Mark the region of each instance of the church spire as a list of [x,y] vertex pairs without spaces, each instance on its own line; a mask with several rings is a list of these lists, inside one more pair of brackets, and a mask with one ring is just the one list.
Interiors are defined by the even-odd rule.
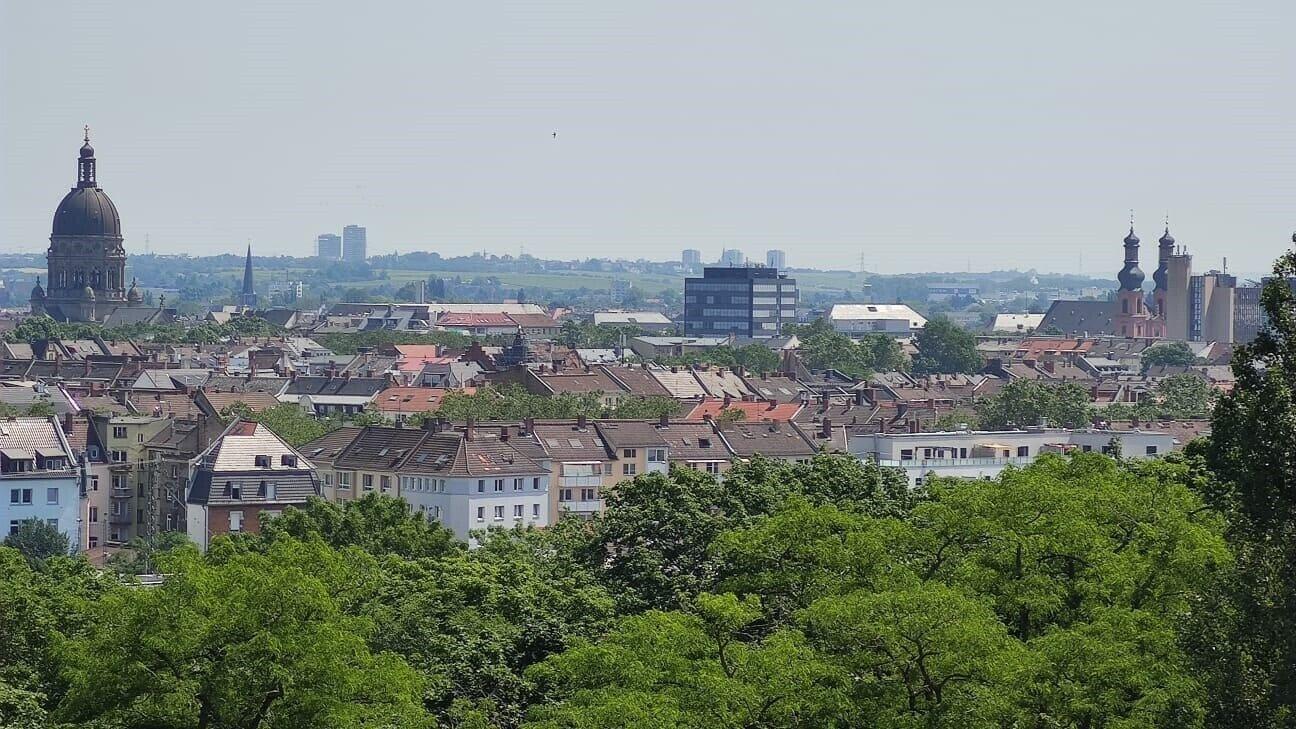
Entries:
[[257,298],[254,288],[251,245],[249,241],[246,257],[240,305],[247,307],[255,307]]

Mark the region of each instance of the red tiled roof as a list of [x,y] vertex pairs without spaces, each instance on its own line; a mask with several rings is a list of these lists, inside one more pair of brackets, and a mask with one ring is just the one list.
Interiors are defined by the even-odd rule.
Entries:
[[[377,395],[373,402],[379,411],[391,413],[417,413],[435,411],[440,405],[442,399],[449,390],[442,388],[414,387],[390,387]],[[466,388],[462,391],[469,394],[475,392],[475,388]]]

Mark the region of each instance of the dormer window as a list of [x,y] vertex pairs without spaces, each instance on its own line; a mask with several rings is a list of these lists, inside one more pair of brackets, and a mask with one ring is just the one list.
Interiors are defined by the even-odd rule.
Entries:
[[237,484],[233,484],[226,482],[229,487],[230,495],[231,499],[236,500],[241,500],[241,485]]
[[271,460],[269,455],[256,455],[254,461],[256,467],[263,468],[269,468],[271,465]]
[[281,455],[281,465],[289,467],[297,467],[297,457],[294,455]]

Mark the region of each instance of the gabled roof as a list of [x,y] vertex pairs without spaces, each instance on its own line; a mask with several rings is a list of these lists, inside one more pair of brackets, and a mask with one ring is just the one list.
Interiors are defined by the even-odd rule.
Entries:
[[748,401],[732,399],[726,404],[724,400],[715,398],[706,398],[700,402],[685,416],[684,420],[696,422],[703,421],[707,416],[718,418],[724,410],[734,410],[744,413],[744,420],[758,422],[764,420],[786,421],[793,419],[802,406],[801,402],[783,403],[772,403],[764,401]]
[[60,455],[67,459],[70,468],[75,456],[57,424],[57,417],[20,417],[0,419],[0,451],[10,457],[18,457],[33,458],[37,452],[43,455]]
[[1113,321],[1117,304],[1113,301],[1071,300],[1055,300],[1036,329],[1040,332],[1056,330],[1065,335],[1085,335],[1112,334],[1116,331]]
[[420,429],[410,429],[380,426],[369,426],[364,429],[334,461],[334,467],[340,469],[371,470],[379,471],[395,469],[419,447],[430,433]]
[[737,455],[744,458],[760,455],[775,457],[810,457],[818,451],[818,446],[814,443],[798,428],[789,423],[749,423],[740,421],[717,426],[730,448]]
[[723,438],[716,434],[710,424],[671,421],[666,428],[659,428],[659,433],[669,448],[669,458],[673,461],[730,461],[733,456]]
[[292,379],[283,394],[287,396],[309,395],[313,398],[321,396],[340,396],[371,397],[382,391],[389,383],[386,378],[304,376]]
[[590,422],[582,429],[578,424],[569,421],[562,423],[535,423],[534,428],[535,437],[552,460],[566,462],[603,461],[612,459],[612,454],[608,446]]
[[598,420],[593,423],[597,431],[610,448],[615,457],[620,455],[620,450],[626,448],[639,448],[662,447],[667,444],[661,433],[661,429],[658,423],[641,420]]
[[208,415],[218,415],[224,410],[237,404],[245,405],[251,412],[257,413],[281,404],[279,400],[272,394],[262,391],[236,392],[218,392],[204,389],[199,391],[195,398],[195,403]]
[[[441,401],[447,392],[445,388],[417,387],[400,387],[392,386],[379,393],[373,402],[374,406],[381,412],[392,413],[418,413],[435,411],[440,407]],[[476,388],[466,388],[464,392],[472,392]]]
[[327,463],[332,464],[335,460],[359,435],[363,429],[358,427],[343,426],[304,444],[298,449],[302,454],[312,459],[317,463]]
[[510,442],[491,437],[474,437],[470,440],[465,433],[455,431],[445,431],[431,434],[403,465],[403,471],[449,477],[484,478],[540,474],[545,473],[545,469],[538,463],[511,446]]

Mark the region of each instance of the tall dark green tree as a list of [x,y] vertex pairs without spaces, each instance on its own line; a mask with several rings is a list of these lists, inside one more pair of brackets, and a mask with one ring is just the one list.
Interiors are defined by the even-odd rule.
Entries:
[[977,350],[975,337],[945,316],[932,317],[914,339],[918,354],[914,361],[913,370],[919,374],[956,373],[970,373],[978,371],[983,365],[981,356]]
[[1237,557],[1237,569],[1226,590],[1209,608],[1213,613],[1210,629],[1216,640],[1208,645],[1195,644],[1199,654],[1212,670],[1213,720],[1216,726],[1296,727],[1296,299],[1289,282],[1296,278],[1296,253],[1288,252],[1276,261],[1273,278],[1264,286],[1260,303],[1269,324],[1252,343],[1236,348],[1232,357],[1236,385],[1215,407],[1208,453],[1209,464],[1224,486],[1211,491],[1217,506],[1231,515],[1231,537]]

